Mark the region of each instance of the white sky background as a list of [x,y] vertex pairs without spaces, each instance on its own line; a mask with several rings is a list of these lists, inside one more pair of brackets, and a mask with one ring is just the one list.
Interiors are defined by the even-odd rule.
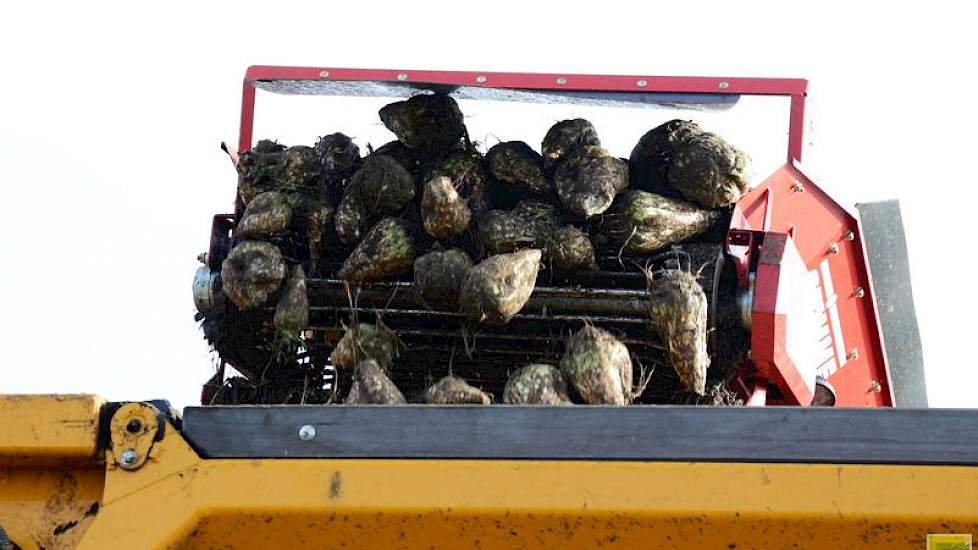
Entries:
[[[242,75],[250,64],[614,74],[798,77],[811,80],[805,166],[813,178],[841,202],[901,199],[932,406],[978,406],[974,326],[978,302],[971,284],[975,272],[976,106],[974,17],[949,2],[927,2],[917,11],[850,2],[842,9],[815,2],[701,5],[602,2],[580,6],[499,1],[469,9],[465,3],[321,3],[314,7],[277,2],[118,4],[16,2],[5,6],[0,21],[0,295],[0,393],[90,392],[115,401],[167,398],[179,406],[195,404],[214,363],[194,321],[190,285],[198,253],[207,247],[211,215],[230,209],[236,177],[218,142],[237,140]],[[381,126],[361,131],[307,116],[273,136],[291,145],[334,130],[361,137],[387,135]],[[470,127],[484,124],[502,139],[524,139],[536,147],[553,118],[530,112],[510,125],[470,118]],[[598,123],[599,134],[616,155],[626,156],[642,129],[633,119],[622,124]],[[704,123],[750,151],[760,172],[767,156],[740,143],[760,136],[761,124],[749,118],[745,126]]]

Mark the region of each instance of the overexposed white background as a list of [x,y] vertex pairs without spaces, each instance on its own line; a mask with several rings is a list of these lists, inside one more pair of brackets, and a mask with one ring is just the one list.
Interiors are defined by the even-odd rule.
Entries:
[[[955,2],[918,3],[916,9],[865,3],[693,3],[608,2],[580,4],[496,1],[491,4],[400,2],[289,3],[265,2],[68,3],[18,2],[4,7],[0,28],[0,392],[92,392],[116,401],[164,397],[181,406],[195,403],[214,363],[194,321],[190,285],[198,253],[206,248],[211,215],[229,210],[236,176],[217,144],[237,141],[241,79],[248,64],[425,69],[667,75],[801,77],[811,80],[805,169],[836,198],[849,203],[895,198],[902,200],[931,406],[978,406],[974,322],[978,301],[971,283],[978,264],[974,257],[977,127],[974,18]],[[536,147],[547,125],[539,118],[525,135],[499,137],[525,139]],[[319,134],[348,130],[324,120],[313,125]],[[604,140],[613,142],[616,129],[598,127]]]

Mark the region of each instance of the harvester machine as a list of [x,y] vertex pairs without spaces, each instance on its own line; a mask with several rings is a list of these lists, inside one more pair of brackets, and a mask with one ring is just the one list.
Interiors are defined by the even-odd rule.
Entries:
[[[350,285],[334,277],[337,259],[326,258],[308,277],[310,323],[303,331],[305,362],[325,374],[315,382],[342,394],[349,382],[330,365],[329,354],[352,319],[382,320],[404,343],[391,380],[408,395],[423,391],[431,366],[454,356],[453,371],[494,396],[502,391],[510,365],[558,361],[566,334],[585,323],[615,332],[652,375],[647,389],[632,406],[212,405],[214,393],[225,384],[225,365],[246,372],[239,353],[214,346],[223,359],[218,374],[204,386],[202,406],[176,411],[163,401],[105,402],[93,396],[0,396],[0,548],[602,548],[959,548],[937,544],[968,544],[978,525],[978,414],[970,410],[928,409],[900,210],[896,202],[842,206],[801,169],[807,81],[787,79],[530,74],[256,66],[244,76],[239,152],[253,147],[256,97],[285,94],[402,98],[425,92],[443,92],[461,101],[513,102],[620,109],[628,116],[653,108],[735,110],[746,97],[776,98],[787,107],[785,163],[743,196],[710,232],[632,263],[613,250],[598,250],[596,270],[560,276],[541,276],[528,302],[506,327],[461,331],[458,312],[427,309],[408,279]],[[663,357],[667,346],[648,329],[648,272],[679,267],[696,273],[709,302],[711,380],[723,378],[739,407],[676,403],[680,382]],[[240,199],[233,213],[214,216],[210,245],[194,281],[194,299],[204,315],[221,300],[217,273],[235,241],[235,226],[243,211]]]

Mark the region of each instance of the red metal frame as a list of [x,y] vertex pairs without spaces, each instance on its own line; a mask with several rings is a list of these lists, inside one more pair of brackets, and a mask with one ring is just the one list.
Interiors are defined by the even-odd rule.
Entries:
[[789,131],[787,159],[801,161],[803,141],[805,98],[807,93],[807,80],[798,79],[696,77],[635,75],[629,76],[589,75],[546,73],[511,73],[456,71],[427,71],[383,69],[360,69],[316,67],[252,66],[247,69],[243,84],[241,122],[239,137],[239,152],[252,146],[256,81],[289,80],[324,80],[408,82],[498,88],[556,91],[562,90],[575,91],[678,93],[707,93],[716,94],[790,96]]

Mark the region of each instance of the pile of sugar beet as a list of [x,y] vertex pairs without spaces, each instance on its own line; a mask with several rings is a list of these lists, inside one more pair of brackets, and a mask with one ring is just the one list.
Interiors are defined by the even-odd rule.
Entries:
[[[351,318],[329,358],[338,376],[351,381],[345,396],[325,391],[301,369],[302,335],[310,320],[306,274],[343,279],[352,288],[375,281],[413,280],[417,292],[431,309],[461,312],[468,323],[503,326],[519,313],[532,294],[541,269],[566,274],[597,268],[595,250],[598,245],[640,262],[652,254],[703,233],[748,190],[745,154],[690,121],[672,120],[645,133],[625,161],[604,150],[595,127],[583,118],[554,123],[542,140],[540,152],[522,141],[499,142],[484,154],[469,139],[460,108],[448,94],[422,94],[382,107],[379,118],[397,139],[363,155],[351,138],[339,132],[320,138],[314,146],[286,146],[265,139],[236,157],[241,212],[233,234],[233,247],[220,268],[219,283],[227,300],[218,313],[202,316],[205,334],[215,348],[245,376],[224,382],[212,403],[344,402],[350,404],[391,404],[408,402],[389,375],[396,368],[403,343],[380,319],[370,323]],[[431,382],[426,391],[410,400],[439,404],[629,404],[643,391],[648,379],[625,345],[612,333],[583,320],[576,331],[565,335],[564,353],[550,364],[498,365],[510,374],[502,395],[491,395],[453,375]],[[690,395],[704,395],[710,358],[707,351],[707,299],[694,273],[682,268],[648,273],[648,327],[663,342],[669,362]],[[327,273],[323,259],[331,255],[339,259]]]

